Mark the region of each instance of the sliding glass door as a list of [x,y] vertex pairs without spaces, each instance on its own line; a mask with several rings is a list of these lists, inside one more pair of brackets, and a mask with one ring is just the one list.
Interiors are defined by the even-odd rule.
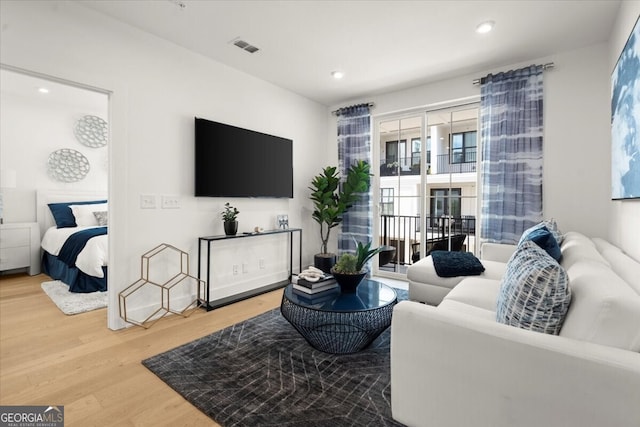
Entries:
[[419,240],[420,224],[420,214],[422,201],[421,190],[421,180],[424,121],[424,114],[379,121],[375,124],[378,143],[374,145],[378,150],[374,158],[379,158],[379,163],[375,173],[376,183],[374,187],[379,193],[376,224],[379,244],[395,249],[388,256],[380,257],[379,271],[391,273],[402,273],[404,266],[408,264]]
[[425,222],[428,228],[421,241],[420,259],[432,250],[447,250],[476,252],[477,197],[478,165],[477,149],[478,135],[478,105],[474,103],[456,107],[426,111],[426,134],[433,143],[431,147],[431,156],[435,160],[425,178],[425,190],[424,195],[428,200],[425,211]]
[[376,151],[374,155],[379,161],[374,187],[378,193],[376,231],[379,244],[395,249],[393,257],[384,257],[384,264],[378,266],[378,274],[394,276],[404,274],[408,266],[428,255],[431,250],[451,250],[476,252],[477,197],[478,165],[478,103],[442,109],[435,109],[410,115],[380,119],[375,124]]

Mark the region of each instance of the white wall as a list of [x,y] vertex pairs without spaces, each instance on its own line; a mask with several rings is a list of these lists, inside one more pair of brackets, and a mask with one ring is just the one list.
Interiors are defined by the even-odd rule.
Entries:
[[[533,64],[555,63],[555,69],[545,71],[544,78],[545,99],[544,104],[545,131],[544,148],[544,192],[543,207],[545,217],[554,217],[563,231],[574,230],[593,236],[608,237],[610,217],[609,164],[609,89],[608,48],[606,42],[581,49],[557,54],[462,77],[443,81],[414,88],[356,100],[351,103],[372,101],[376,104],[372,111],[376,118],[393,113],[445,104],[452,100],[467,102],[478,97],[480,89],[472,84],[473,80],[491,72],[503,71]],[[330,130],[335,126],[335,118],[329,125]]]
[[[311,206],[307,188],[312,177],[327,161],[327,110],[324,106],[127,26],[74,3],[63,1],[27,2],[1,1],[1,18],[0,56],[1,63],[109,90],[111,135],[110,151],[110,294],[109,325],[113,328],[124,326],[117,313],[116,293],[139,278],[140,256],[160,243],[168,243],[191,253],[192,272],[196,271],[197,237],[223,233],[219,212],[227,200],[240,209],[240,232],[257,226],[272,228],[277,214],[288,213],[290,226],[304,228],[303,257],[305,263],[309,262],[319,246],[315,225],[310,217]],[[209,199],[193,197],[193,116],[206,118],[289,138],[294,141],[294,199]],[[179,195],[181,209],[139,209],[140,194]],[[228,259],[229,267],[238,260]]]
[[[108,186],[108,147],[89,147],[80,143],[74,133],[78,120],[87,115],[92,115],[108,120],[108,95],[64,85],[2,69],[0,73],[2,77],[0,85],[0,103],[2,110],[0,117],[0,169],[4,170],[8,169],[16,171],[16,187],[12,189],[2,189],[5,206],[3,218],[5,222],[36,222],[36,189],[63,190],[73,189],[97,192],[102,191],[106,194]],[[67,183],[55,180],[48,173],[48,158],[51,153],[61,148],[69,148],[80,152],[87,158],[90,168],[85,178],[77,182]],[[41,87],[49,88],[49,93],[43,94],[36,90]]]
[[[640,261],[640,200],[618,200],[609,202],[611,220],[609,224],[609,236],[611,241],[625,250],[631,256]],[[609,73],[613,71],[619,56],[640,14],[640,1],[623,1],[621,5],[610,39],[610,52],[607,63]],[[607,159],[610,173],[611,154],[609,150]]]

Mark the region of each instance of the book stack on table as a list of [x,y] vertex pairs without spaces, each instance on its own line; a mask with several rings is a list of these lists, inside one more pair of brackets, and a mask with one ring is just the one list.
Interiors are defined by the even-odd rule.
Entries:
[[309,281],[302,278],[298,278],[297,282],[293,283],[293,288],[296,292],[309,295],[313,295],[335,289],[339,286],[334,278],[330,275],[327,275],[323,278],[322,278],[315,282]]

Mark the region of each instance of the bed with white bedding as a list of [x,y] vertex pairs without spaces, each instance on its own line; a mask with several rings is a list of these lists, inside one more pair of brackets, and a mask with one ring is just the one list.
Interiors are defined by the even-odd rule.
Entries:
[[41,244],[43,252],[42,264],[43,270],[47,275],[68,285],[71,292],[84,293],[107,290],[108,247],[107,220],[108,205],[106,200],[93,193],[57,194],[53,197],[50,192],[43,195],[38,192],[38,221],[43,232]]

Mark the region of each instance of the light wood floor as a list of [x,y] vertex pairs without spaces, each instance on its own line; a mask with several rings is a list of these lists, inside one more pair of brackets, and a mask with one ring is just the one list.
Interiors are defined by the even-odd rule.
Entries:
[[214,422],[186,401],[142,365],[141,360],[262,313],[279,306],[282,290],[278,290],[209,312],[198,310],[187,318],[173,316],[162,319],[146,330],[135,326],[121,331],[112,331],[107,328],[106,309],[70,316],[64,315],[41,289],[40,284],[50,279],[46,275],[32,276],[20,275],[0,276],[0,405],[64,405],[65,426],[217,426]]

